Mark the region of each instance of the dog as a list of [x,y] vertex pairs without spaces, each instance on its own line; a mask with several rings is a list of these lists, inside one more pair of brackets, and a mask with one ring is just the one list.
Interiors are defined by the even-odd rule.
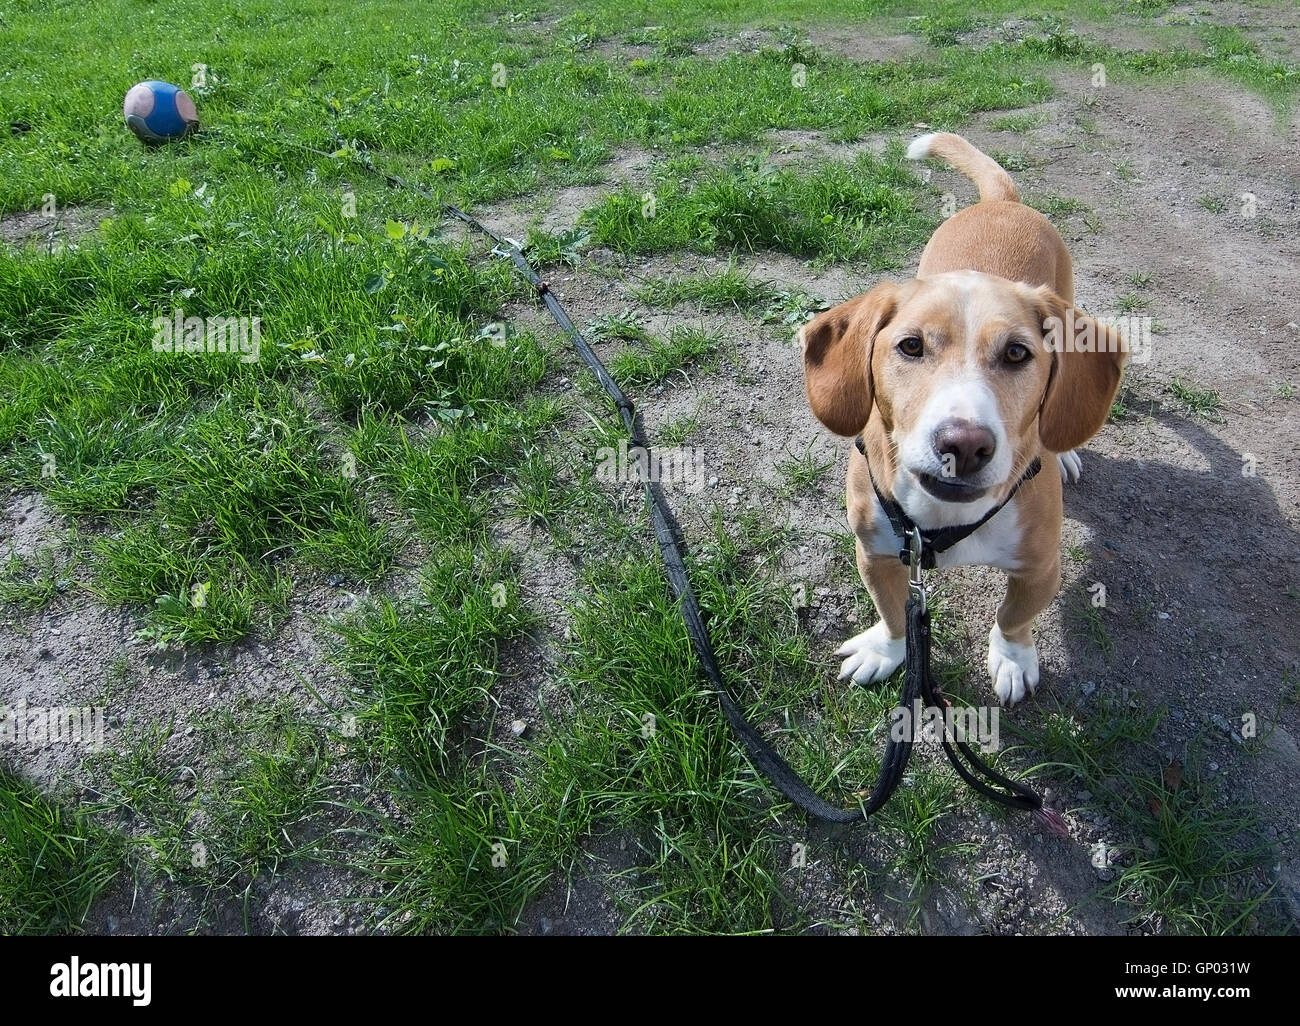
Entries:
[[[901,510],[922,531],[973,524],[995,511],[978,529],[935,557],[934,566],[989,565],[1007,573],[1007,588],[989,635],[988,670],[1001,705],[1015,704],[1039,686],[1039,666],[1031,625],[1059,591],[1063,480],[1078,481],[1082,464],[1076,451],[1105,423],[1119,385],[1127,352],[1118,331],[1075,309],[1072,262],[1064,242],[1046,217],[1020,202],[1015,185],[1003,167],[959,135],[938,132],[914,139],[907,151],[908,159],[941,158],[976,184],[980,201],[948,218],[928,240],[913,281],[884,283],[813,318],[799,332],[807,398],[815,418],[836,435],[858,438],[847,471],[847,516],[855,536],[858,569],[881,619],[835,652],[844,659],[839,678],[867,684],[887,679],[906,658],[905,619],[909,572],[899,553],[907,546],[881,501]],[[1025,478],[1041,462],[1059,469]]]

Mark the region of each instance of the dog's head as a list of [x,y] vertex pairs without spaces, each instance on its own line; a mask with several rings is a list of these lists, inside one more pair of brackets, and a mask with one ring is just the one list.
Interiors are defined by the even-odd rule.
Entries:
[[863,431],[874,407],[899,459],[892,489],[902,502],[906,493],[925,494],[946,503],[972,503],[985,498],[991,503],[1040,451],[1064,452],[1083,444],[1103,426],[1117,389],[1125,356],[1119,333],[1069,306],[1047,286],[1034,287],[975,271],[958,271],[897,284],[886,283],[813,319],[800,331],[807,395],[815,416],[833,432],[850,437]]

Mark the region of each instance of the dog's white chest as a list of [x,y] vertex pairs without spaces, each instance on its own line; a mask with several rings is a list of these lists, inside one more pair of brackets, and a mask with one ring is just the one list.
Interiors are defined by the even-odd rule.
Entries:
[[[936,565],[940,568],[975,565],[993,566],[1006,571],[1017,571],[1022,567],[1018,556],[1022,534],[1017,503],[1013,499],[973,534],[936,556]],[[897,555],[902,545],[873,495],[873,529],[870,546],[872,552],[881,555]]]

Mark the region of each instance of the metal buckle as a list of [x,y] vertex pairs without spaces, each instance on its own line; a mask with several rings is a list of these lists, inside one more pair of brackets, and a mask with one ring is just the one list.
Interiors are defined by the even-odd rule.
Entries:
[[922,577],[923,541],[918,527],[913,526],[907,537],[908,549],[909,580],[908,584],[910,594],[921,602],[922,611],[927,611],[928,607],[927,593]]

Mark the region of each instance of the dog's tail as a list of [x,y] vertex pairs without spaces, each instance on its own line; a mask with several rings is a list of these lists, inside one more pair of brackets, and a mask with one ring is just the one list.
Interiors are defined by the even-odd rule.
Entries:
[[940,158],[972,180],[977,185],[981,202],[1000,200],[1019,202],[1019,194],[1009,174],[997,162],[959,135],[948,133],[932,133],[915,138],[905,152],[908,159],[917,160],[932,156]]

